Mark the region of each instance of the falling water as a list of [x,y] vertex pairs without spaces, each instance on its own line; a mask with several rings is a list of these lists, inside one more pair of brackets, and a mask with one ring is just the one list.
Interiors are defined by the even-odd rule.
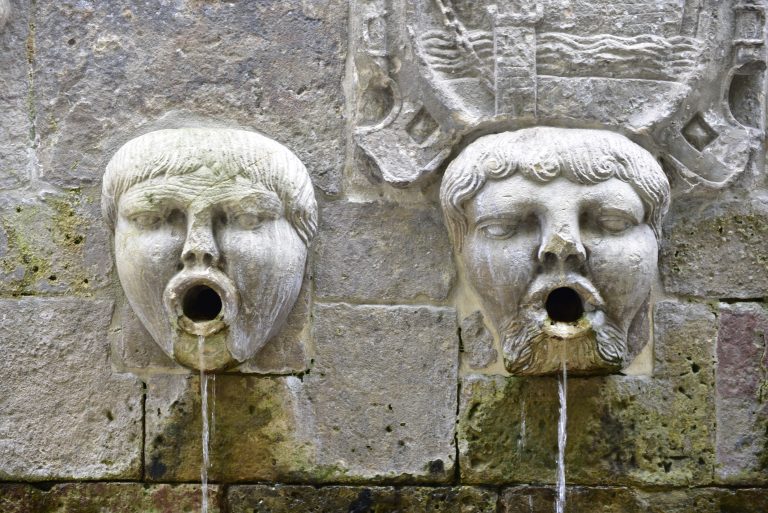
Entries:
[[202,425],[202,461],[201,472],[202,494],[202,502],[201,513],[208,513],[208,485],[209,451],[209,440],[208,397],[208,375],[204,370],[204,357],[203,357],[205,337],[201,335],[198,338],[198,349],[200,361],[200,374]]
[[557,471],[557,484],[556,513],[564,513],[565,508],[566,496],[565,465],[564,456],[566,444],[567,404],[566,398],[567,394],[567,375],[565,351],[563,351],[562,364],[562,373],[559,377],[558,384],[558,392],[560,404],[560,414],[558,426],[558,448]]

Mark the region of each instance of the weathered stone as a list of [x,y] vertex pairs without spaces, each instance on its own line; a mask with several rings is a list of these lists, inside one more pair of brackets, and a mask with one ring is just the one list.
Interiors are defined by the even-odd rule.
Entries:
[[[254,127],[295,150],[301,160],[306,162],[316,186],[329,194],[338,194],[344,151],[341,84],[346,44],[346,3],[339,0],[312,2],[293,0],[265,3],[192,2],[174,3],[155,0],[127,5],[100,3],[39,3],[36,19],[35,63],[36,79],[36,125],[40,140],[40,160],[44,178],[57,185],[76,187],[99,181],[107,159],[122,143],[149,129],[147,124],[173,110],[187,111],[231,126]],[[168,123],[177,126],[195,121],[179,119]]]
[[647,308],[647,300],[657,279],[658,240],[671,195],[669,181],[654,155],[622,135],[609,131],[538,126],[483,136],[471,143],[448,165],[441,183],[440,202],[464,289],[471,289],[481,306],[486,321],[499,337],[505,369],[512,375],[552,375],[565,367],[570,374],[589,375],[621,372],[641,349],[628,344],[638,339],[627,336],[635,318]]
[[492,335],[484,323],[482,312],[476,311],[460,321],[461,339],[463,350],[463,357],[471,369],[480,369],[488,366],[495,362],[498,356]]
[[328,477],[336,481],[357,481],[364,480],[444,483],[453,475],[455,449],[454,440],[458,355],[458,343],[455,313],[452,309],[412,306],[352,306],[344,304],[316,304],[314,311],[316,342],[315,366],[308,378],[308,395],[313,404],[315,420],[313,432],[318,444],[318,462],[320,466],[337,470]]
[[327,513],[343,512],[370,513],[496,513],[497,492],[487,489],[464,487],[449,488],[389,487],[342,487],[338,486],[324,487],[296,486],[234,486],[229,488],[227,498],[230,513]]
[[660,261],[665,288],[668,292],[703,297],[726,298],[761,298],[768,295],[768,204],[760,200],[722,201],[702,209],[698,205],[683,201],[676,202],[666,220]]
[[[149,485],[138,483],[70,483],[53,485],[50,489],[21,484],[0,484],[0,509],[5,513],[171,513],[196,513],[200,511],[202,499],[202,493],[199,485]],[[209,513],[218,513],[223,510],[218,505],[224,499],[217,485],[209,485]]]
[[20,186],[28,180],[35,163],[32,153],[32,146],[35,135],[32,126],[31,119],[34,113],[30,104],[29,59],[33,57],[34,43],[29,40],[30,18],[29,20],[30,0],[13,0],[10,5],[10,12],[7,12],[8,5],[0,5],[0,83],[0,166],[0,189],[6,189]]
[[768,313],[763,305],[752,303],[738,303],[731,305],[721,303],[719,316],[720,322],[717,345],[716,394],[717,422],[717,477],[720,482],[732,484],[763,484],[768,483],[768,380]]
[[[210,429],[210,463],[209,476],[212,481],[295,481],[319,471],[312,466],[313,446],[308,435],[311,418],[300,396],[302,384],[298,377],[270,378],[221,374],[210,378],[208,386]],[[146,416],[145,479],[152,481],[199,481],[202,461],[202,425],[200,379],[197,375],[159,375],[149,379],[147,385]]]
[[425,300],[440,301],[447,299],[455,274],[448,239],[437,209],[399,207],[390,203],[368,203],[330,202],[321,208],[318,236],[315,242],[314,276],[318,298],[379,303]]
[[[567,482],[579,484],[701,485],[711,483],[714,462],[714,394],[713,355],[716,332],[714,315],[704,306],[665,302],[657,306],[655,339],[658,373],[653,377],[613,376],[601,378],[569,378],[567,384],[567,443],[565,457]],[[462,478],[468,483],[554,482],[556,475],[558,400],[556,378],[512,378],[471,376],[463,380],[459,426],[459,443]]]
[[113,303],[103,300],[52,299],[32,298],[19,300],[0,300],[0,341],[3,357],[0,361],[0,480],[82,479],[135,479],[140,477],[142,436],[142,384],[133,376],[113,373],[109,363],[106,335]]
[[[655,492],[624,488],[601,488],[569,487],[567,491],[566,510],[570,513],[753,513],[763,513],[768,507],[768,489],[743,489],[733,490],[718,488],[681,489]],[[502,492],[500,513],[535,513],[551,511],[555,500],[552,488],[521,486],[507,489]]]
[[166,355],[187,368],[208,372],[222,372],[253,358],[283,326],[298,297],[305,275],[308,247],[316,233],[318,212],[312,182],[303,163],[286,147],[256,132],[221,128],[188,128],[153,131],[125,143],[109,161],[103,178],[102,203],[105,220],[113,234],[115,262],[122,289],[137,317]]
[[25,295],[37,293],[62,293],[88,295],[110,283],[112,266],[107,231],[101,219],[99,202],[88,192],[55,193],[42,191],[35,194],[20,192],[7,192],[0,195],[0,292],[15,295]]

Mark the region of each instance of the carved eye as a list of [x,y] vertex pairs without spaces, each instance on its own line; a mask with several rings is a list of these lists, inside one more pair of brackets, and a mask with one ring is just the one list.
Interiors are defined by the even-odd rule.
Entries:
[[506,222],[495,222],[484,225],[480,228],[485,237],[492,239],[505,239],[511,237],[515,232],[515,227],[512,223]]
[[610,233],[619,233],[623,232],[636,224],[633,220],[625,216],[616,214],[610,214],[606,215],[601,215],[598,219],[599,226],[604,230]]
[[247,230],[253,230],[257,228],[262,224],[263,220],[261,216],[257,214],[244,212],[231,216],[231,221],[237,226],[242,229]]
[[156,227],[160,224],[163,219],[160,213],[154,212],[143,212],[134,215],[130,217],[131,222],[141,228],[146,229],[151,229]]

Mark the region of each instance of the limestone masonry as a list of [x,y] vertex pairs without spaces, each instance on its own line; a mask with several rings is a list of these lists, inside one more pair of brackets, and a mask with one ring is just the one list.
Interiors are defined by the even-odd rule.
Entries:
[[77,0],[0,0],[0,513],[434,513],[765,513],[768,508],[768,227],[766,0]]

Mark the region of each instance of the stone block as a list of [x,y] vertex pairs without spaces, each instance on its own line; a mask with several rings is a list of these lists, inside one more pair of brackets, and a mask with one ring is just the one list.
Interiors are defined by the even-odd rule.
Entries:
[[367,203],[331,202],[321,207],[319,232],[314,244],[314,277],[318,297],[330,300],[351,300],[356,302],[393,303],[400,301],[444,301],[447,297],[455,276],[448,237],[436,208],[399,207],[391,203]]
[[[173,109],[234,127],[255,128],[294,150],[310,171],[315,185],[328,194],[338,194],[344,156],[343,81],[346,46],[346,3],[339,0],[306,1],[282,0],[277,2],[237,4],[229,2],[169,2],[156,0],[126,4],[102,3],[46,2],[38,4],[34,61],[36,74],[36,125],[40,140],[40,162],[45,180],[70,188],[99,182],[107,159],[128,139],[159,126],[148,126]],[[193,124],[191,120],[178,119],[168,123]]]
[[[147,485],[140,483],[77,483],[57,484],[48,489],[37,488],[26,484],[5,484],[0,484],[0,510],[4,513],[134,513],[198,513],[201,507],[202,494],[200,485]],[[217,486],[212,485],[209,488],[209,513],[218,513],[222,511],[218,504],[224,497]]]
[[668,292],[702,297],[747,299],[765,297],[768,293],[768,205],[758,200],[721,201],[703,209],[686,201],[673,202],[672,209],[665,221],[664,234],[661,250],[660,266],[665,288]]
[[[713,354],[716,335],[715,317],[705,305],[664,302],[656,306],[655,350],[657,371],[654,376],[613,376],[589,378],[569,378],[567,382],[567,443],[565,455],[567,483],[598,485],[703,485],[711,483],[714,464],[714,377]],[[459,445],[462,479],[468,484],[527,482],[554,483],[556,476],[558,405],[557,378],[517,378],[469,376],[462,382],[459,419]]]
[[109,363],[106,335],[113,303],[104,300],[56,299],[30,298],[18,300],[0,300],[0,348],[4,357],[0,360],[0,480],[104,479],[137,479],[141,472],[142,421],[142,385],[134,376],[114,373]]
[[325,487],[297,486],[233,486],[228,489],[227,499],[230,513],[344,513],[351,512],[402,513],[496,513],[497,492],[488,489],[465,487],[446,488],[440,487],[431,488],[413,487],[396,488],[392,487],[355,487],[335,486]]
[[89,295],[111,283],[112,260],[108,232],[102,222],[98,194],[92,190],[67,193],[39,192],[7,192],[0,194],[0,292],[16,296],[40,293],[64,293],[76,295]]
[[768,483],[768,383],[768,312],[762,304],[750,303],[720,304],[720,323],[717,346],[716,393],[717,425],[717,478],[722,483],[749,485]]
[[[768,489],[741,489],[733,490],[720,488],[674,489],[662,491],[644,491],[628,488],[603,488],[569,487],[566,496],[566,510],[571,513],[762,513],[768,509]],[[535,513],[552,511],[555,499],[554,489],[550,488],[521,486],[504,490],[501,497],[501,508],[498,513]]]
[[336,470],[329,478],[336,482],[370,480],[445,483],[453,474],[455,452],[454,441],[458,362],[457,326],[454,309],[417,306],[354,306],[343,304],[316,304],[314,311],[316,346],[315,366],[306,381],[316,420],[314,431],[318,446],[318,464]]
[[12,0],[10,4],[10,17],[4,25],[0,22],[0,89],[0,120],[0,190],[18,187],[28,181],[32,167],[35,163],[32,157],[32,145],[35,136],[31,121],[33,114],[29,100],[31,93],[29,79],[29,61],[31,48],[29,39],[30,13],[30,0]]
[[[209,476],[212,481],[294,481],[303,479],[312,469],[314,443],[306,434],[311,426],[311,416],[300,396],[302,384],[298,377],[272,378],[222,374],[210,378],[208,389],[208,402],[210,437],[210,461]],[[150,481],[200,481],[202,461],[202,404],[200,390],[200,377],[195,374],[182,375],[159,375],[151,377],[147,383],[146,415],[145,478]]]

